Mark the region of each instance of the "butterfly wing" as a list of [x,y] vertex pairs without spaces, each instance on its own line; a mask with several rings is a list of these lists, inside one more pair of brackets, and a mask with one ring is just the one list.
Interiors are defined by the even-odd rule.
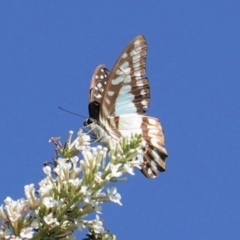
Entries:
[[107,83],[110,72],[109,71],[104,64],[100,64],[95,70],[92,77],[90,85],[89,100],[89,106],[88,104],[90,118],[92,118],[98,120],[99,120],[100,107],[102,103],[104,90]]
[[108,117],[113,116],[118,116],[126,114],[145,114],[149,104],[150,93],[148,79],[144,76],[146,72],[146,65],[145,63],[147,51],[146,41],[144,37],[140,35],[133,39],[131,43],[127,46],[120,56],[115,64],[113,69],[108,77],[108,81],[103,94],[103,99],[101,104],[100,113],[100,120],[105,121]]
[[145,38],[140,35],[135,38],[125,49],[120,56],[115,64],[113,69],[110,74],[105,65],[99,65],[96,69],[93,75],[90,88],[89,105],[89,110],[90,118],[97,120],[93,129],[98,139],[105,143],[108,135],[116,139],[126,136],[130,136],[135,133],[142,134],[143,138],[142,147],[144,154],[143,158],[142,171],[146,177],[152,178],[157,176],[159,171],[165,171],[165,160],[167,153],[164,147],[164,139],[162,127],[158,119],[146,116],[145,115],[149,105],[150,91],[148,80],[145,76],[146,72],[146,63],[147,47]]
[[130,114],[132,115],[122,115],[118,117],[110,117],[108,122],[109,126],[107,129],[111,135],[116,139],[117,136],[126,137],[131,137],[132,134],[141,134],[142,138],[143,162],[141,170],[145,176],[149,178],[153,178],[157,176],[158,172],[162,172],[166,170],[165,160],[167,156],[167,152],[164,147],[165,141],[162,127],[158,119],[153,117],[142,115]]

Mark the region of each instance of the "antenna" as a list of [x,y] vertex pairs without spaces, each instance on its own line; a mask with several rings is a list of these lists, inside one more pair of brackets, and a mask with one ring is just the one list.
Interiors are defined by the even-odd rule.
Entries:
[[81,115],[67,110],[59,106],[58,107],[59,109],[63,111],[67,112],[73,115],[78,116],[85,119],[87,118]]

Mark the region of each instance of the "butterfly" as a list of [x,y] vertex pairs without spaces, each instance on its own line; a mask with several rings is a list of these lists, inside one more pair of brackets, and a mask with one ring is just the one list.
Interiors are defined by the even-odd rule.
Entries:
[[164,139],[163,130],[158,119],[145,115],[149,106],[150,92],[150,88],[148,80],[146,76],[146,65],[147,45],[144,36],[140,35],[131,41],[122,53],[116,62],[111,72],[102,64],[97,67],[93,74],[90,86],[89,101],[88,107],[89,113],[89,118],[85,120],[84,125],[88,127],[97,140],[106,145],[109,138],[110,137],[118,141],[122,137],[130,136],[133,134],[142,134],[143,162],[141,166],[141,170],[144,175],[149,178],[153,178],[157,176],[159,172],[162,172],[166,170],[165,160],[167,156],[167,152],[164,146]]

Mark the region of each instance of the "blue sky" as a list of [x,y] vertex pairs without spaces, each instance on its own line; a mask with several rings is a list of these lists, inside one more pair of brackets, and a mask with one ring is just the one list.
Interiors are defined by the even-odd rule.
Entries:
[[58,105],[88,117],[87,104],[90,79],[96,66],[103,62],[111,69],[115,61],[124,48],[135,36],[142,34],[146,37],[148,44],[147,73],[151,88],[151,98],[149,115],[159,117],[165,130],[166,145],[169,155],[167,162],[167,171],[157,179],[149,180],[138,173],[128,181],[117,186],[122,196],[123,207],[113,204],[105,207],[103,216],[105,227],[122,239],[200,240],[204,239],[240,239],[240,195],[239,191],[240,173],[240,120],[239,106],[240,102],[240,29],[239,1],[154,0],[150,1],[0,1],[0,100],[1,166],[0,197],[1,203],[8,195],[15,199],[23,197],[23,185],[37,182],[43,177],[42,168],[43,161],[51,160],[54,153],[53,148],[47,141],[52,136],[61,136],[64,141],[70,129],[76,131],[82,124],[82,119],[57,110]]

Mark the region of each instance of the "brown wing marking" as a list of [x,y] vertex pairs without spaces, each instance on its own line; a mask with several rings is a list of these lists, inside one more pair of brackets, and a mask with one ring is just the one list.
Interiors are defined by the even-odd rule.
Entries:
[[144,158],[144,163],[142,164],[142,168],[141,170],[145,176],[149,178],[153,178],[157,176],[158,172],[162,172],[166,170],[165,159],[166,159],[168,155],[166,150],[164,147],[165,142],[164,139],[163,130],[158,119],[151,117],[143,117],[142,127],[143,131],[143,139],[144,139],[146,143],[144,147],[143,146],[144,155],[143,160]]

